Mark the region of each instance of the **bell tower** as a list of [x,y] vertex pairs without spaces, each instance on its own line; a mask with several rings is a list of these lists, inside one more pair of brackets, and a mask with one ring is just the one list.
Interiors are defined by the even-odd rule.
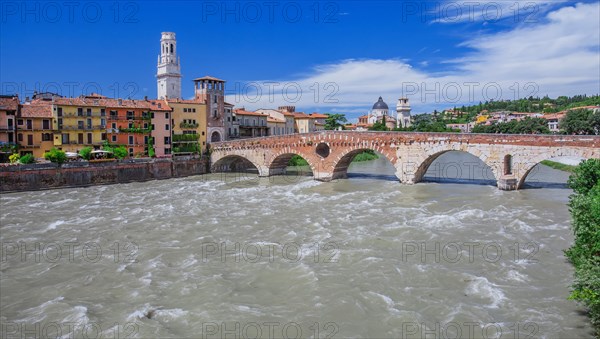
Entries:
[[160,99],[167,98],[181,98],[181,82],[180,61],[177,55],[176,37],[174,32],[162,32],[161,43],[161,52],[158,57],[157,76],[157,97]]
[[402,96],[398,101],[396,108],[397,116],[397,127],[409,127],[412,125],[411,120],[411,107],[408,98]]

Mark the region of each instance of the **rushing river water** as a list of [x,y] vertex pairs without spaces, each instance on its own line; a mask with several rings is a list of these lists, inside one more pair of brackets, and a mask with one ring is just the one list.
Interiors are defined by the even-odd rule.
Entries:
[[573,270],[562,254],[572,241],[567,203],[570,190],[553,182],[565,182],[568,174],[541,166],[529,180],[537,187],[507,193],[485,184],[485,175],[473,184],[462,183],[449,164],[474,160],[449,152],[426,174],[429,181],[445,177],[441,182],[404,186],[397,183],[392,166],[384,160],[352,164],[350,178],[322,184],[306,176],[255,177],[251,175],[219,174],[151,182],[9,194],[0,197],[2,255],[0,285],[2,338],[21,337],[140,337],[199,337],[218,338],[269,337],[472,338],[569,338],[590,337],[593,331],[581,307],[567,299]]

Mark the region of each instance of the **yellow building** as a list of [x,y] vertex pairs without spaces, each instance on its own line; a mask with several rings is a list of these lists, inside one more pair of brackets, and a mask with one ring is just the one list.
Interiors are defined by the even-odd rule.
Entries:
[[[172,154],[184,154],[202,152],[206,149],[207,135],[207,106],[204,101],[199,99],[193,100],[167,99],[168,106],[172,108]],[[189,135],[196,135],[196,138]]]
[[489,116],[487,115],[478,115],[476,118],[476,124],[481,124],[486,123],[489,118]]
[[54,145],[53,140],[53,128],[52,123],[53,119],[52,108],[52,103],[48,100],[36,99],[22,105],[17,121],[18,131],[17,138],[20,145],[20,155],[31,154],[36,158],[43,158],[44,153],[49,151]]
[[87,146],[97,149],[99,149],[106,139],[107,120],[106,113],[106,109],[101,102],[104,97],[97,95],[89,95],[76,98],[54,98],[52,103],[53,109],[53,124],[55,132],[54,137],[54,146],[67,152],[76,152]]

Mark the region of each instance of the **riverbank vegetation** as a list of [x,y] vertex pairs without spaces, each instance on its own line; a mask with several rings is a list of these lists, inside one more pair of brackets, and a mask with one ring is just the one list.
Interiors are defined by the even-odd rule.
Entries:
[[574,171],[577,167],[578,166],[569,165],[561,163],[548,160],[545,160],[540,163],[551,168],[567,172],[574,172]]
[[575,193],[570,198],[569,205],[572,218],[572,228],[575,236],[574,245],[564,253],[575,268],[575,276],[571,294],[569,298],[582,303],[588,308],[591,321],[596,329],[596,337],[600,337],[600,159],[590,159],[580,164],[575,170],[569,179],[568,183]]
[[[360,162],[374,160],[378,159],[379,157],[374,151],[370,150],[365,150],[364,152],[360,153],[354,157],[352,162]],[[308,162],[303,158],[297,155],[294,155],[290,160],[288,163],[288,166],[308,166]]]

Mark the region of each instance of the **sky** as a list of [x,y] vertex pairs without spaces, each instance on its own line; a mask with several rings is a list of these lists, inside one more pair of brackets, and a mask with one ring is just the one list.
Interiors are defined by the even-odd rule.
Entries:
[[193,98],[193,78],[209,75],[226,80],[227,101],[245,109],[272,108],[285,105],[296,106],[297,111],[343,113],[351,120],[367,113],[380,95],[393,110],[399,97],[409,97],[414,114],[488,101],[536,97],[600,93],[600,1],[490,1],[484,0],[423,2],[417,1],[108,1],[4,1],[0,3],[0,94],[18,93],[22,99],[32,95],[34,90],[56,92],[67,97],[96,92],[113,97],[156,98],[156,59],[159,54],[161,31],[175,32],[182,71],[182,97]]

